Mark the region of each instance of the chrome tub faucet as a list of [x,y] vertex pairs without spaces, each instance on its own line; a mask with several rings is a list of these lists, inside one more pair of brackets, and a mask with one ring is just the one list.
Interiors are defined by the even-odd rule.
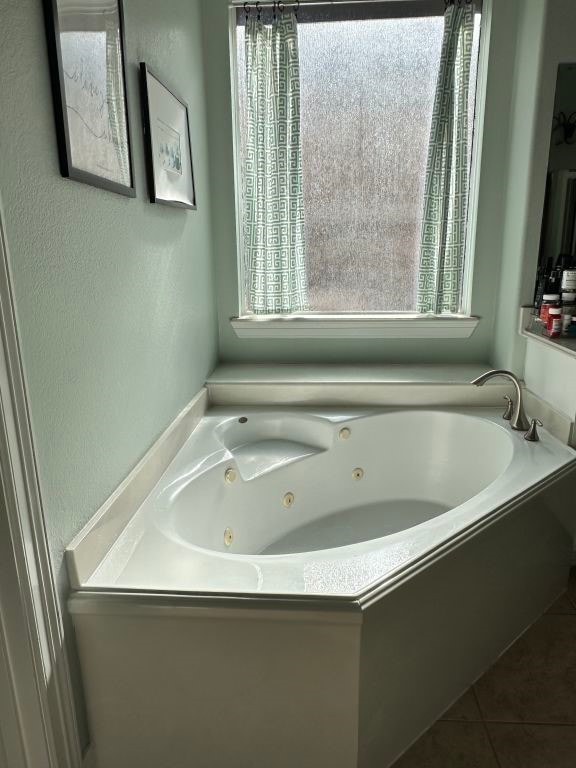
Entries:
[[524,411],[522,390],[518,379],[512,372],[500,369],[488,371],[488,372],[473,380],[471,383],[476,386],[481,386],[491,379],[500,376],[508,379],[513,383],[516,393],[516,401],[514,405],[510,421],[512,429],[525,431],[529,429],[531,425]]

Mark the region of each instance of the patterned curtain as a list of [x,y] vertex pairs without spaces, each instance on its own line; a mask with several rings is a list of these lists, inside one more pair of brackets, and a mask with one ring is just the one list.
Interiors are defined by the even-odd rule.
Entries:
[[422,313],[457,313],[460,308],[461,292],[466,236],[469,164],[469,88],[474,26],[474,4],[460,1],[447,7],[445,17],[443,42],[438,80],[436,90],[426,173],[424,210],[421,240],[418,294],[418,311]]
[[288,313],[307,310],[307,281],[306,277],[300,127],[300,89],[297,23],[294,13],[280,15],[269,27],[254,17],[247,22],[246,35],[247,130],[244,177],[245,222],[244,245],[247,309],[257,314]]

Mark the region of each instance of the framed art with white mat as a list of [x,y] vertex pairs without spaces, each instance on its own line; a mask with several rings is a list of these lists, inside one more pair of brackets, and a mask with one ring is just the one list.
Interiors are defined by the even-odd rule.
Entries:
[[140,66],[141,75],[142,107],[150,198],[151,202],[191,209],[196,209],[196,200],[191,147],[188,108],[185,102],[170,89],[142,62]]

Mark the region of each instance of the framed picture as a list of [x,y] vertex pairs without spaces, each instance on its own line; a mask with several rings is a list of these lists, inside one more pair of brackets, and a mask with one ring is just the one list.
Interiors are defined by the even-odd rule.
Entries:
[[52,80],[59,156],[62,176],[132,197],[135,193],[126,94],[126,84],[124,60],[124,29],[122,0],[44,0],[44,5],[49,57]]
[[172,91],[165,86],[151,71],[145,63],[140,63],[143,119],[146,146],[148,177],[151,202],[191,209],[196,209],[196,201],[191,149],[188,110],[187,105]]

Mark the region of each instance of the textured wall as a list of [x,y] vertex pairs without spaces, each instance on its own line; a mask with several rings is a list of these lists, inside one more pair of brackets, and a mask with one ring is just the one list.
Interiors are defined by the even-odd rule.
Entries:
[[[510,151],[503,172],[506,192],[503,207],[505,222],[502,245],[504,255],[497,306],[497,318],[493,357],[496,366],[522,372],[526,345],[517,330],[520,305],[532,302],[540,237],[550,134],[550,117],[553,109],[555,74],[550,87],[543,91],[539,87],[545,42],[544,38],[549,0],[522,0],[515,13],[518,38],[509,130]],[[543,143],[535,138],[543,131],[545,138]],[[555,0],[561,6],[566,0]]]
[[[198,0],[125,0],[128,88],[137,196],[135,200],[61,178],[59,173],[41,0],[1,0],[0,17],[0,179],[15,286],[17,306],[50,546],[61,583],[62,549],[89,518],[201,386],[215,363],[216,323],[212,283],[211,246],[200,10]],[[199,210],[190,212],[151,205],[147,202],[137,67],[143,59],[189,102]]]
[[218,269],[218,303],[220,322],[220,355],[224,361],[329,362],[464,362],[487,361],[492,353],[497,291],[502,254],[502,239],[504,226],[503,205],[505,190],[504,172],[509,151],[508,133],[516,44],[517,8],[520,0],[493,0],[493,18],[480,184],[472,301],[472,311],[482,317],[482,322],[470,340],[276,340],[272,341],[237,339],[228,320],[238,312],[235,209],[232,113],[230,99],[228,16],[227,0],[203,0],[205,33],[212,43],[205,50],[208,104],[212,193],[215,213],[213,238]]

